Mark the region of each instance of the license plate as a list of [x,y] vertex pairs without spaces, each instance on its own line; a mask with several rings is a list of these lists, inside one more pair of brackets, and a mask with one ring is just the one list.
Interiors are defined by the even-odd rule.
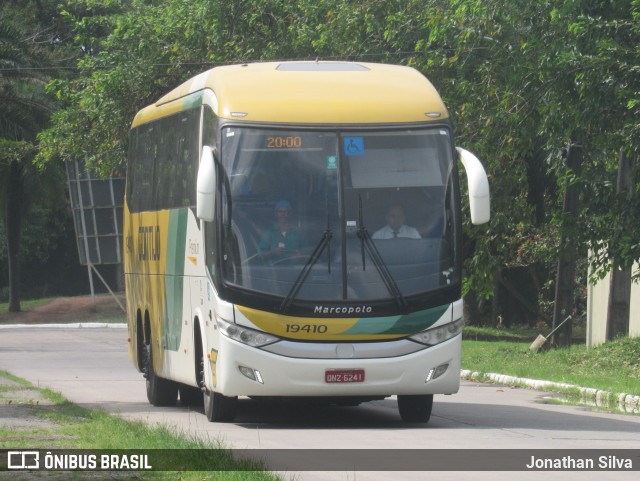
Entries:
[[343,370],[325,370],[325,383],[343,383],[364,382],[365,374],[364,369],[347,369]]

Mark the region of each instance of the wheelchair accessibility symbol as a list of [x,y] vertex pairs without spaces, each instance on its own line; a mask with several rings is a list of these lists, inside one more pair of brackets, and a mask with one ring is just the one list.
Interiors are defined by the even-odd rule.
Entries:
[[365,151],[364,145],[364,141],[363,137],[344,137],[344,152],[346,156],[360,156],[364,155]]

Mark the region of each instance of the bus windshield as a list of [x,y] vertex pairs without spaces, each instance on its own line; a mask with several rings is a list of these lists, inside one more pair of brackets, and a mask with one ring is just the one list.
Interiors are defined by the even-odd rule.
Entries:
[[459,282],[454,245],[455,211],[452,148],[448,130],[444,128],[337,132],[333,131],[283,130],[225,126],[222,132],[221,152],[222,178],[222,215],[219,225],[224,253],[222,280],[229,288],[257,292],[281,298],[284,304],[296,301],[388,301],[402,304],[406,298]]

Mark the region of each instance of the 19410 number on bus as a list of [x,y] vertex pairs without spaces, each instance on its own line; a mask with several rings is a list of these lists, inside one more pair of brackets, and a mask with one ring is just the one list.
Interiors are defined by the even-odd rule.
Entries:
[[311,324],[286,324],[286,333],[302,333],[319,334],[323,334],[328,332],[328,326],[320,324],[319,325]]

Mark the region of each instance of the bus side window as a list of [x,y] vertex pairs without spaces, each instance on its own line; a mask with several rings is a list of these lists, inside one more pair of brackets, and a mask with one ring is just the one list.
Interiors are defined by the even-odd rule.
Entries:
[[196,207],[196,184],[199,160],[201,150],[199,134],[201,108],[189,110],[185,119],[183,119],[184,150],[182,160],[183,177],[186,181],[184,187],[182,202],[182,206]]
[[214,284],[217,284],[217,273],[218,275],[216,252],[217,252],[216,235],[216,222],[204,222],[205,236],[205,242],[206,264],[209,269]]
[[[170,167],[170,152],[167,151],[167,146],[168,140],[166,135],[159,135],[157,139],[157,156],[155,172],[154,184],[156,187],[155,191],[156,195],[155,204],[155,209],[165,209],[169,199],[171,190],[170,186],[171,178],[167,168]],[[164,120],[160,122],[161,130],[166,132],[165,122]]]
[[131,212],[137,212],[139,209],[137,191],[133,187],[137,181],[136,177],[137,171],[137,167],[141,153],[141,148],[140,129],[136,127],[130,134],[128,159],[127,168],[127,175],[126,194],[128,206]]
[[132,174],[135,184],[134,203],[136,207],[135,211],[144,211],[153,210],[153,176],[155,160],[155,139],[153,126],[144,126],[139,129],[138,138],[138,146],[135,158],[133,159]]

